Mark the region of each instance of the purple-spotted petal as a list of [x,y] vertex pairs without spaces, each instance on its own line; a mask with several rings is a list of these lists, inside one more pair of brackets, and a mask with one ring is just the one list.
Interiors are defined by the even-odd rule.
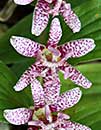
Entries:
[[62,113],[59,112],[57,116],[57,119],[61,120],[65,120],[70,119],[70,116],[66,114]]
[[38,36],[43,32],[46,27],[48,23],[49,17],[49,13],[48,12],[50,8],[49,5],[49,3],[43,0],[38,0],[37,4],[36,4],[33,16],[32,25],[32,34],[36,35],[37,36]]
[[89,38],[84,38],[86,39],[82,39],[71,41],[67,43],[60,46],[58,46],[59,51],[61,52],[61,56],[63,57],[67,57],[67,59],[69,54],[70,56],[71,57],[75,57],[73,58],[78,57],[80,57],[85,55],[91,51],[95,48],[94,40]]
[[[77,123],[72,122],[68,120],[69,121],[63,120],[59,123],[59,126],[57,121],[57,125],[56,123],[57,127],[55,128],[57,128],[60,130],[92,130],[90,128],[84,125]],[[61,129],[59,129],[59,128],[60,128]]]
[[44,100],[45,102],[44,96],[44,92],[42,87],[40,83],[36,78],[34,81],[33,79],[33,82],[31,84],[31,89],[34,103],[35,108],[39,108],[45,105],[45,104]]
[[64,73],[64,77],[65,79],[69,78],[76,84],[80,86],[81,86],[86,89],[91,87],[92,83],[86,78],[85,79],[85,75],[84,77],[80,72],[81,71],[76,70],[75,68],[68,64],[69,65],[61,68],[63,73]]
[[[45,127],[45,125],[42,121],[38,120],[34,121],[30,121],[29,120],[28,125],[33,126],[39,126],[43,128]],[[29,128],[29,130],[30,130],[30,129]]]
[[78,17],[71,9],[71,5],[66,3],[64,0],[63,2],[60,9],[60,14],[63,16],[64,20],[69,27],[71,28],[74,33],[79,32],[81,28],[81,23]]
[[47,73],[43,80],[44,80],[44,86],[45,100],[48,105],[53,103],[57,102],[58,97],[60,93],[60,81],[56,73],[53,73],[49,71],[48,73],[47,71]]
[[17,108],[19,109],[8,110],[4,110],[4,116],[8,122],[15,125],[19,125],[23,124],[28,123],[29,120],[31,120],[33,112],[32,110],[25,108]]
[[62,35],[62,31],[60,23],[58,18],[54,18],[52,21],[49,35],[49,39],[47,44],[49,45],[47,46],[55,47],[56,47],[56,46],[60,40]]
[[26,5],[32,2],[33,1],[35,0],[14,0],[15,3],[19,5]]
[[10,40],[10,41],[12,45],[16,50],[17,52],[24,56],[29,57],[37,56],[38,52],[41,51],[42,48],[43,50],[44,46],[27,38],[16,36],[12,36]]
[[17,83],[14,87],[15,90],[17,91],[21,91],[22,90],[30,84],[32,80],[33,81],[35,78],[35,77],[39,76],[43,68],[41,68],[35,65],[32,65],[32,66],[28,68],[29,69],[25,71]]
[[78,103],[80,99],[82,94],[81,90],[77,87],[77,88],[72,89],[64,93],[58,98],[57,103],[50,105],[50,109],[53,111],[57,111],[64,110],[73,106]]

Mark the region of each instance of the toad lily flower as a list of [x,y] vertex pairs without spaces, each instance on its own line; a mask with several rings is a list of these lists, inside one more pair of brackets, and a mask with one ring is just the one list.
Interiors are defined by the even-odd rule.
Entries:
[[49,35],[49,39],[46,47],[43,45],[33,41],[27,38],[25,38],[17,36],[12,36],[10,40],[10,41],[12,45],[16,50],[16,51],[24,56],[29,57],[36,57],[37,59],[36,63],[31,66],[28,70],[26,70],[17,83],[14,88],[17,91],[23,90],[26,87],[37,77],[40,76],[45,77],[45,72],[46,74],[47,69],[51,69],[53,72],[54,73],[58,73],[58,71],[60,71],[64,73],[64,77],[65,79],[70,78],[74,83],[87,89],[88,88],[91,86],[91,82],[87,79],[77,70],[66,62],[67,59],[69,58],[73,58],[80,57],[85,55],[89,52],[93,50],[95,46],[94,41],[93,39],[87,38],[71,41],[59,46],[57,46],[57,45],[61,38],[62,34],[62,32],[59,20],[56,18],[54,18],[51,24],[50,32]]
[[[47,92],[48,94],[46,95],[50,97],[49,102],[48,99],[45,99],[46,96],[45,95],[43,88],[38,80],[35,79],[32,83],[31,86],[32,94],[34,102],[34,108],[19,108],[11,110],[5,110],[4,112],[4,116],[8,122],[12,124],[19,125],[29,123],[29,125],[32,121],[35,125],[37,123],[35,122],[42,120],[42,121],[47,120],[48,122],[52,122],[52,117],[51,113],[54,112],[62,111],[63,110],[71,107],[78,103],[80,99],[82,94],[79,88],[78,87],[70,90],[62,94],[57,98],[57,103],[55,100],[55,96],[52,97],[54,97],[54,101],[53,102],[52,100],[50,104],[51,97],[50,94],[53,90],[51,88],[51,92],[47,88]],[[54,86],[55,85],[51,86],[53,88]],[[54,107],[54,109],[50,109],[52,108]]]
[[[49,14],[52,14],[53,16],[53,17],[60,14],[61,15],[63,16],[64,20],[69,27],[71,28],[74,33],[79,32],[81,27],[81,24],[79,19],[75,13],[71,10],[71,5],[62,0],[38,0],[36,5],[35,8],[33,15],[32,26],[32,34],[37,35],[35,36],[39,36],[44,30],[47,26],[49,19]],[[25,5],[30,3],[34,0],[14,0],[16,4]],[[52,6],[53,4],[53,9],[51,8]]]

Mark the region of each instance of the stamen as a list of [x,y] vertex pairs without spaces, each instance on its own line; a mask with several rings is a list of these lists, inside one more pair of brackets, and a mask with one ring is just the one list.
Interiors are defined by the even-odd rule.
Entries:
[[61,55],[59,51],[58,50],[54,48],[49,46],[48,48],[49,52],[50,50],[54,55],[59,57]]
[[52,124],[52,118],[50,109],[48,105],[45,106],[45,111],[46,117],[50,124],[51,122]]

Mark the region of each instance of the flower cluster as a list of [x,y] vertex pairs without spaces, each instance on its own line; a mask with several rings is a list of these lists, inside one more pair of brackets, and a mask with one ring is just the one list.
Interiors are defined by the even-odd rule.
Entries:
[[[42,44],[23,37],[17,36],[12,36],[10,39],[11,44],[19,54],[28,57],[36,57],[36,62],[24,72],[19,80],[14,87],[15,91],[21,91],[31,83],[31,89],[33,101],[33,106],[29,108],[19,108],[11,110],[4,110],[4,116],[8,122],[12,124],[19,125],[27,123],[29,127],[28,130],[33,130],[34,127],[36,128],[34,130],[39,130],[37,129],[44,130],[91,130],[90,128],[85,126],[78,123],[71,122],[68,115],[62,113],[62,111],[71,107],[78,103],[80,99],[82,94],[81,90],[77,87],[65,92],[60,94],[61,85],[58,73],[60,70],[64,75],[64,79],[68,78],[77,85],[81,86],[86,89],[91,87],[92,83],[86,78],[77,70],[68,63],[67,64],[67,59],[72,58],[77,58],[85,55],[94,49],[95,45],[93,39],[88,38],[84,38],[68,42],[62,45],[57,45],[60,40],[62,35],[62,31],[59,19],[55,17],[53,19],[50,27],[49,38],[46,44],[46,46]],[[78,18],[75,14],[71,9],[70,4],[69,4],[62,0],[38,0],[34,11],[32,29],[32,34],[39,35],[46,27],[48,23],[50,13],[54,16],[61,14],[68,26],[72,29],[74,33],[79,31],[81,27],[81,24]],[[30,3],[34,0],[13,0],[18,4],[25,5]],[[41,84],[37,78],[37,77],[41,77],[43,82]],[[53,9],[52,7],[53,4]]]

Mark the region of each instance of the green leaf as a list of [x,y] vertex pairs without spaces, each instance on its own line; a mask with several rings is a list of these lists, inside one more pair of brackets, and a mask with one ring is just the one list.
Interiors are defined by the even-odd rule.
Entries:
[[[59,16],[63,30],[63,36],[60,42],[60,44],[62,44],[71,40],[88,37],[91,38],[93,38],[95,40],[96,48],[90,53],[80,58],[70,59],[69,62],[73,64],[76,64],[80,62],[83,62],[91,60],[100,59],[100,55],[101,49],[100,44],[99,44],[101,40],[101,12],[101,4],[100,0],[82,0],[84,1],[76,0],[69,0],[69,1],[73,6],[73,8],[77,15],[79,16],[82,23],[82,28],[80,32],[79,33],[73,34],[72,32],[67,26],[64,22],[62,16]],[[46,44],[48,37],[49,29],[52,18],[50,18],[50,21],[46,30],[40,36],[40,37],[33,36],[31,33],[31,24],[32,14],[30,14],[30,15],[26,17],[9,30],[4,36],[0,38],[0,59],[4,62],[8,64],[11,63],[22,62],[32,60],[32,59],[24,57],[18,54],[17,53],[11,46],[9,40],[12,35],[18,35],[30,38],[35,41],[39,42],[43,44]]]
[[13,90],[13,86],[14,86],[17,80],[17,79],[13,72],[11,71],[10,70],[4,63],[0,61],[0,121],[5,121],[3,115],[3,110],[11,108],[26,107],[32,106],[33,104],[32,98],[31,94],[30,87],[26,87],[28,88],[23,91],[21,92],[16,92]]
[[[81,88],[83,95],[79,103],[77,104],[73,107],[69,109],[64,111],[66,113],[70,115],[71,115],[71,120],[75,122],[79,122],[79,123],[87,125],[91,127],[92,129],[93,130],[100,130],[101,128],[101,124],[100,126],[101,120],[101,78],[100,80],[101,76],[101,64],[97,64],[98,63],[94,64],[90,64],[80,65],[77,67],[75,67],[88,78],[93,84],[91,88],[86,90],[82,88]],[[72,88],[77,87],[77,85],[76,85],[69,80],[70,79],[66,80],[63,80],[63,76],[64,75],[60,74],[61,84],[62,82],[61,91],[61,92],[65,92],[68,88],[68,90]]]

